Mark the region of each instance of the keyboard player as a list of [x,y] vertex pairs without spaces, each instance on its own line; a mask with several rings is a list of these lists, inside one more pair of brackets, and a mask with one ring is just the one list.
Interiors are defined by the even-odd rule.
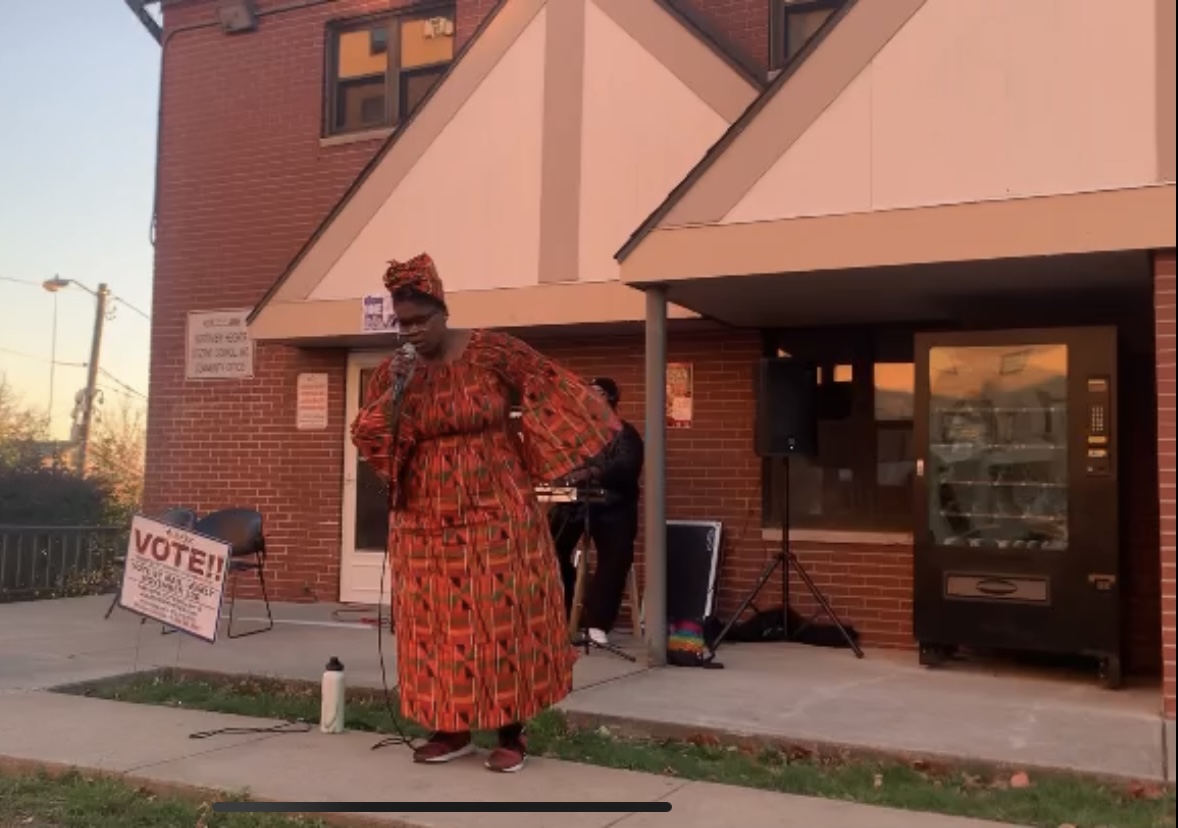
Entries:
[[[576,577],[573,553],[585,530],[585,510],[589,508],[589,528],[596,553],[596,569],[586,590],[581,627],[588,627],[590,637],[599,644],[606,644],[617,617],[633,560],[638,528],[640,485],[643,462],[644,443],[637,430],[623,418],[623,428],[607,447],[584,467],[573,472],[563,481],[566,485],[604,489],[604,502],[556,504],[548,513],[565,590],[566,615],[571,613]],[[591,384],[616,411],[620,398],[617,385],[611,378],[597,378]]]

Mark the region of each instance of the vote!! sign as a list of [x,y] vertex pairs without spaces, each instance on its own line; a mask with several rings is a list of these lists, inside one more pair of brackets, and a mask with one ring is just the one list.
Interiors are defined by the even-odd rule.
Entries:
[[209,538],[137,515],[133,520],[128,546],[120,602],[124,608],[212,643],[216,639],[226,577],[229,567],[231,546],[223,541]]

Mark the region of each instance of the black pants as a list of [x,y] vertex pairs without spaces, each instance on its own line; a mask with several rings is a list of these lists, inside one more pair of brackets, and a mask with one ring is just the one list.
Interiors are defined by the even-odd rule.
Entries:
[[[638,510],[636,505],[593,506],[589,518],[589,532],[596,550],[596,567],[587,586],[580,626],[596,628],[609,633],[615,624],[632,564],[638,527]],[[572,558],[575,547],[585,532],[585,505],[568,504],[555,507],[550,511],[550,522],[565,591],[566,617],[571,613],[576,581],[576,570]]]

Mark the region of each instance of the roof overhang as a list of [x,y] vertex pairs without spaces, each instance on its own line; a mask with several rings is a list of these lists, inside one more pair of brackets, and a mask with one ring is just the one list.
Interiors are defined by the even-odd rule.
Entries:
[[[453,322],[462,326],[528,329],[556,325],[627,324],[645,318],[642,294],[620,283],[620,268],[611,254],[620,240],[755,98],[760,87],[714,50],[665,3],[624,0],[511,0],[499,3],[416,112],[389,139],[249,317],[250,337],[265,341],[349,341],[361,332],[363,296],[383,292],[380,277],[387,261],[428,251],[439,265]],[[491,136],[485,127],[491,117],[514,126]],[[672,319],[691,319],[697,313],[674,307]],[[659,102],[659,118],[651,118],[651,100]]]
[[[645,320],[644,294],[618,282],[545,284],[519,288],[461,292],[447,295],[451,323],[464,328],[492,328],[535,330],[556,326],[624,325]],[[376,341],[380,334],[360,334],[363,309],[360,298],[327,301],[271,303],[250,328],[251,339],[295,344],[344,345],[352,346],[368,341]],[[696,313],[672,305],[668,313],[671,320],[697,319]]]
[[998,201],[759,222],[676,227],[654,230],[622,263],[622,281],[635,286],[684,280],[845,270],[1171,248],[1175,246],[1175,184],[1164,184],[1136,188]]

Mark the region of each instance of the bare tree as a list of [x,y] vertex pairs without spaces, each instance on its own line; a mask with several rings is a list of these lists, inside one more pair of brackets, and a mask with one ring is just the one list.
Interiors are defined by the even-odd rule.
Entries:
[[104,411],[95,424],[90,450],[89,469],[92,474],[102,478],[106,483],[120,510],[129,518],[141,505],[143,489],[146,435],[144,406],[128,397],[122,397],[119,406],[112,411]]
[[43,454],[43,445],[47,441],[49,432],[49,420],[46,414],[37,412],[27,405],[16,390],[9,384],[6,375],[0,373],[0,468],[26,468],[40,466]]

